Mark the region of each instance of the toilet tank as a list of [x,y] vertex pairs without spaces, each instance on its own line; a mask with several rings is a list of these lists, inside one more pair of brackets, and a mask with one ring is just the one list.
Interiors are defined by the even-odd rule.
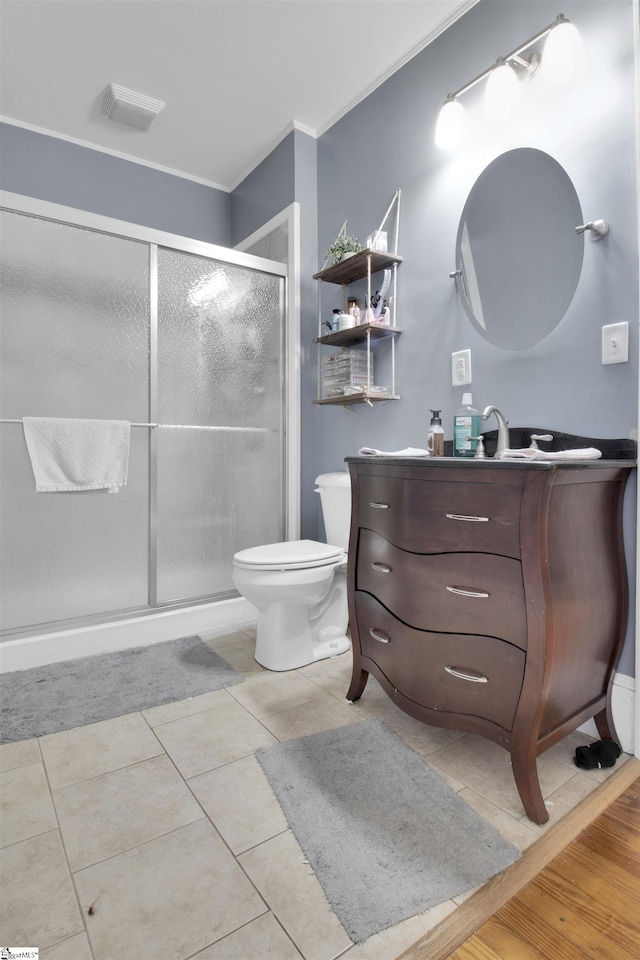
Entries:
[[316,487],[315,491],[320,493],[326,537],[327,543],[347,550],[349,541],[351,514],[351,486],[350,477],[347,472],[335,472],[319,475],[316,479]]

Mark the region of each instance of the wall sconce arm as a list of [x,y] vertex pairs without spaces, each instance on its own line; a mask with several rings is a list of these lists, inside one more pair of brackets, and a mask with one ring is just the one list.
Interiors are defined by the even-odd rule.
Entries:
[[591,234],[591,239],[594,241],[598,241],[606,237],[609,231],[609,224],[604,220],[600,219],[595,221],[588,222],[575,228],[575,233],[580,234],[589,231]]

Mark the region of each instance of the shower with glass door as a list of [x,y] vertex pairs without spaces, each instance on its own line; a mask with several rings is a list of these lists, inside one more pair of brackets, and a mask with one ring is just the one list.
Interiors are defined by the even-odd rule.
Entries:
[[[122,618],[237,596],[231,577],[233,553],[245,547],[285,539],[286,267],[272,261],[135,227],[127,236],[108,231],[97,216],[89,226],[2,209],[2,318],[0,330],[0,487],[2,630],[4,637]],[[132,425],[127,485],[115,496],[97,490],[78,493],[37,493],[21,425],[24,416],[128,420]]]

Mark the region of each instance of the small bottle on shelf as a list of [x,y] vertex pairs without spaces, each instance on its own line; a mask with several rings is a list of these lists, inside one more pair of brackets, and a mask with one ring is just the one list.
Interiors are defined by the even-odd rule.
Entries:
[[347,303],[347,311],[350,315],[354,317],[355,325],[359,325],[361,321],[361,309],[359,305],[357,297],[349,297]]

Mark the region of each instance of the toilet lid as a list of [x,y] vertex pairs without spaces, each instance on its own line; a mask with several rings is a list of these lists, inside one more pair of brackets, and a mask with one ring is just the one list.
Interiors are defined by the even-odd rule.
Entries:
[[242,550],[235,554],[234,561],[247,566],[253,565],[268,566],[308,566],[324,564],[341,557],[344,553],[341,548],[324,543],[308,540],[299,540],[263,545]]

